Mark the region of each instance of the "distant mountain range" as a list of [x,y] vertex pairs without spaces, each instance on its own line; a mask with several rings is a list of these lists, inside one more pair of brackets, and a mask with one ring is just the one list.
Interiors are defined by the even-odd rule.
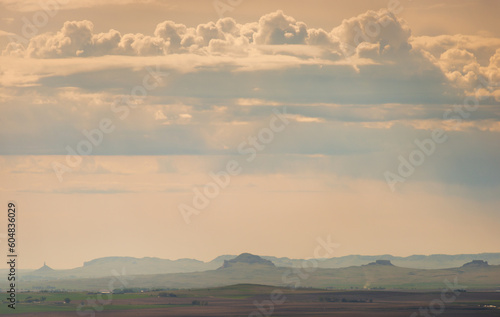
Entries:
[[[389,255],[377,255],[373,256],[355,255],[351,255],[326,259],[319,261],[319,267],[324,268],[343,268],[351,266],[358,266],[381,260],[388,260],[396,266],[407,268],[424,269],[439,269],[459,267],[468,262],[475,260],[479,260],[488,261],[490,265],[500,265],[500,253],[483,253],[479,254],[470,254],[448,255],[443,254],[425,255],[414,255],[406,257],[401,257]],[[265,257],[262,258],[270,260],[277,266],[287,267],[296,266],[304,260],[295,260],[287,258]]]
[[[186,259],[172,260],[149,257],[142,258],[126,257],[104,257],[85,262],[83,266],[71,269],[61,270],[54,270],[46,265],[38,270],[30,271],[24,271],[20,273],[22,280],[40,280],[80,278],[95,278],[113,275],[113,270],[127,273],[131,275],[150,274],[184,273],[214,270],[224,265],[237,257],[236,255],[222,255],[209,262],[205,262],[193,259]],[[399,267],[418,269],[439,269],[459,267],[466,263],[476,260],[488,261],[490,265],[500,265],[500,253],[485,253],[481,254],[438,255],[414,255],[407,257],[398,257],[390,255],[367,256],[353,255],[318,260],[318,268],[344,268],[352,266],[359,266],[380,260],[386,260]],[[292,259],[284,257],[280,258],[269,256],[263,256],[259,258],[269,261],[277,267],[300,267],[305,259]]]
[[[236,284],[260,284],[294,288],[301,287],[343,289],[353,288],[360,289],[441,289],[447,287],[453,287],[457,289],[500,289],[500,265],[489,265],[487,261],[475,259],[456,268],[438,269],[423,269],[405,268],[394,265],[390,260],[379,259],[363,265],[343,268],[320,268],[307,261],[308,265],[294,268],[277,266],[271,261],[255,255],[246,253],[229,260],[224,260],[218,268],[200,272],[159,274],[147,274],[143,271],[136,275],[116,268],[112,276],[93,278],[71,278],[55,275],[48,267],[43,267],[43,272],[51,276],[43,279],[24,280],[21,284],[24,289],[41,290],[100,291],[113,284],[113,289],[109,291],[131,288],[148,290],[155,289],[175,289],[206,288],[224,286]],[[101,259],[93,264],[87,264],[83,267],[91,267],[98,264],[110,263]],[[114,259],[113,263],[134,263],[129,257],[125,262]],[[136,259],[135,266],[146,262]],[[41,274],[41,269],[31,273]],[[157,259],[155,261],[165,261]]]

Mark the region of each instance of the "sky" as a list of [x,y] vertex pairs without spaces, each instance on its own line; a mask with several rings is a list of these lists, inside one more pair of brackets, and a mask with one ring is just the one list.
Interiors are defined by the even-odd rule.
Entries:
[[[77,267],[92,259],[109,256],[157,257],[169,259],[190,258],[209,261],[220,255],[249,253],[295,258],[311,258],[320,238],[338,243],[334,256],[391,254],[395,255],[499,252],[500,196],[500,29],[498,1],[374,1],[212,0],[92,0],[0,0],[0,196],[6,210],[8,201],[16,201],[18,268],[39,268],[45,262],[56,269]],[[0,219],[1,249],[7,250],[7,212]]]

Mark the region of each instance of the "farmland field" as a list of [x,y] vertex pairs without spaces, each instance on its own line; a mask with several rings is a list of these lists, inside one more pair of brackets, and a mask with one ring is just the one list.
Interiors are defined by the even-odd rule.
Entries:
[[[168,291],[166,296],[159,296],[159,292],[118,294],[56,293],[41,293],[31,292],[18,294],[18,305],[15,314],[12,314],[5,301],[0,309],[1,315],[32,316],[94,316],[134,316],[286,316],[362,316],[426,316],[425,313],[434,316],[500,316],[500,293],[492,291],[476,291],[457,293],[457,297],[450,293],[443,297],[440,291],[417,292],[403,291],[372,290],[330,291],[314,289],[304,289],[294,290],[269,286],[244,284],[218,288]],[[44,296],[44,301],[26,302],[27,299],[39,299]],[[71,299],[70,303],[64,303],[65,298]],[[444,304],[443,299],[449,301]]]

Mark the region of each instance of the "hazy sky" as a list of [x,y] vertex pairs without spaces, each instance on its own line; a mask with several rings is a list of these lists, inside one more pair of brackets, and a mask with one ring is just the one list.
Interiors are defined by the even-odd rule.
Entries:
[[[220,254],[250,253],[298,258],[312,257],[317,238],[329,236],[340,245],[336,254],[389,254],[405,256],[413,254],[499,252],[500,196],[500,42],[499,1],[359,1],[221,0],[217,9],[211,0],[152,0],[74,1],[0,0],[0,196],[3,203],[14,199],[19,205],[18,239],[21,268],[38,268],[45,262],[55,268],[71,268],[98,257],[117,256],[212,259]],[[178,205],[193,206],[193,197],[214,179],[210,173],[218,173],[236,161],[240,169],[199,214],[190,216],[187,224]],[[0,217],[1,249],[6,250],[6,215]],[[68,155],[73,151],[91,155]]]

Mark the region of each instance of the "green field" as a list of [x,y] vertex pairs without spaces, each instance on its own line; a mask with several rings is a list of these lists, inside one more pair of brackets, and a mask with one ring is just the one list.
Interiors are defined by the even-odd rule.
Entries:
[[[87,300],[97,299],[98,294],[89,294],[85,292],[56,292],[52,293],[42,292],[23,292],[16,295],[17,302],[15,310],[8,308],[8,302],[3,300],[0,309],[0,314],[46,312],[77,311],[78,306],[83,302],[86,303]],[[103,310],[124,310],[137,309],[156,308],[177,307],[186,305],[167,305],[163,304],[159,305],[113,305],[113,301],[132,299],[138,299],[158,296],[158,292],[152,292],[148,293],[138,293],[116,294],[107,295],[103,293],[102,298],[105,300],[111,299],[110,305],[102,305]],[[68,298],[72,301],[69,303],[64,303],[64,298]],[[40,301],[30,303],[25,301],[30,300],[37,299]],[[41,301],[41,297],[45,297],[45,301]],[[84,311],[86,306],[81,309]]]
[[[126,310],[156,308],[181,307],[191,305],[165,304],[147,304],[143,305],[131,304],[113,304],[116,302],[122,302],[126,300],[150,298],[157,298],[160,292],[149,292],[102,295],[83,292],[26,292],[18,293],[16,297],[17,301],[15,310],[8,308],[8,302],[3,300],[0,309],[0,314],[24,313],[77,311],[79,305],[93,299],[102,298],[106,300],[110,299],[112,301],[107,305],[102,305],[103,310]],[[242,299],[248,298],[256,295],[269,293],[276,289],[276,287],[261,285],[241,284],[217,288],[169,291],[167,293],[172,293],[181,298],[195,298],[206,297],[219,298]],[[288,289],[280,289],[284,292],[290,293],[294,291]],[[63,303],[66,298],[70,299],[71,303]],[[36,300],[36,302],[27,303],[26,300]],[[81,310],[84,311],[88,307],[84,306]],[[46,298],[41,302],[42,297]]]
[[[202,309],[208,309],[215,310],[227,307],[239,307],[244,313],[246,308],[254,302],[256,298],[267,299],[272,292],[278,290],[287,297],[287,304],[301,303],[313,310],[318,306],[330,309],[341,306],[345,309],[367,309],[375,305],[391,302],[397,307],[402,303],[413,307],[416,299],[424,305],[441,295],[440,291],[422,292],[371,290],[358,290],[346,291],[305,288],[297,289],[283,288],[272,286],[248,284],[239,284],[214,288],[174,290],[166,291],[168,296],[159,296],[162,291],[105,295],[82,292],[26,292],[17,294],[18,303],[15,311],[8,308],[5,299],[0,307],[0,314],[35,313],[41,313],[60,312],[67,312],[68,316],[75,314],[80,306],[80,311],[113,311],[119,316],[125,311],[142,310],[136,313],[141,316],[151,310],[156,311],[160,310],[169,316],[176,316],[178,312],[195,314]],[[486,305],[500,306],[500,300],[496,300],[496,292],[479,292],[471,293],[467,292],[459,297],[460,301],[453,303],[454,306],[464,310]],[[93,310],[88,304],[90,300],[101,298],[110,301]],[[359,302],[340,302],[341,298],[360,299],[366,300]],[[194,300],[206,301],[208,306],[201,307],[193,304]],[[337,298],[335,303],[323,301],[320,298]],[[40,300],[45,297],[44,301],[29,303],[25,301],[36,299]],[[66,298],[72,299],[69,303],[63,303]],[[373,299],[373,304],[367,302],[368,298]]]

